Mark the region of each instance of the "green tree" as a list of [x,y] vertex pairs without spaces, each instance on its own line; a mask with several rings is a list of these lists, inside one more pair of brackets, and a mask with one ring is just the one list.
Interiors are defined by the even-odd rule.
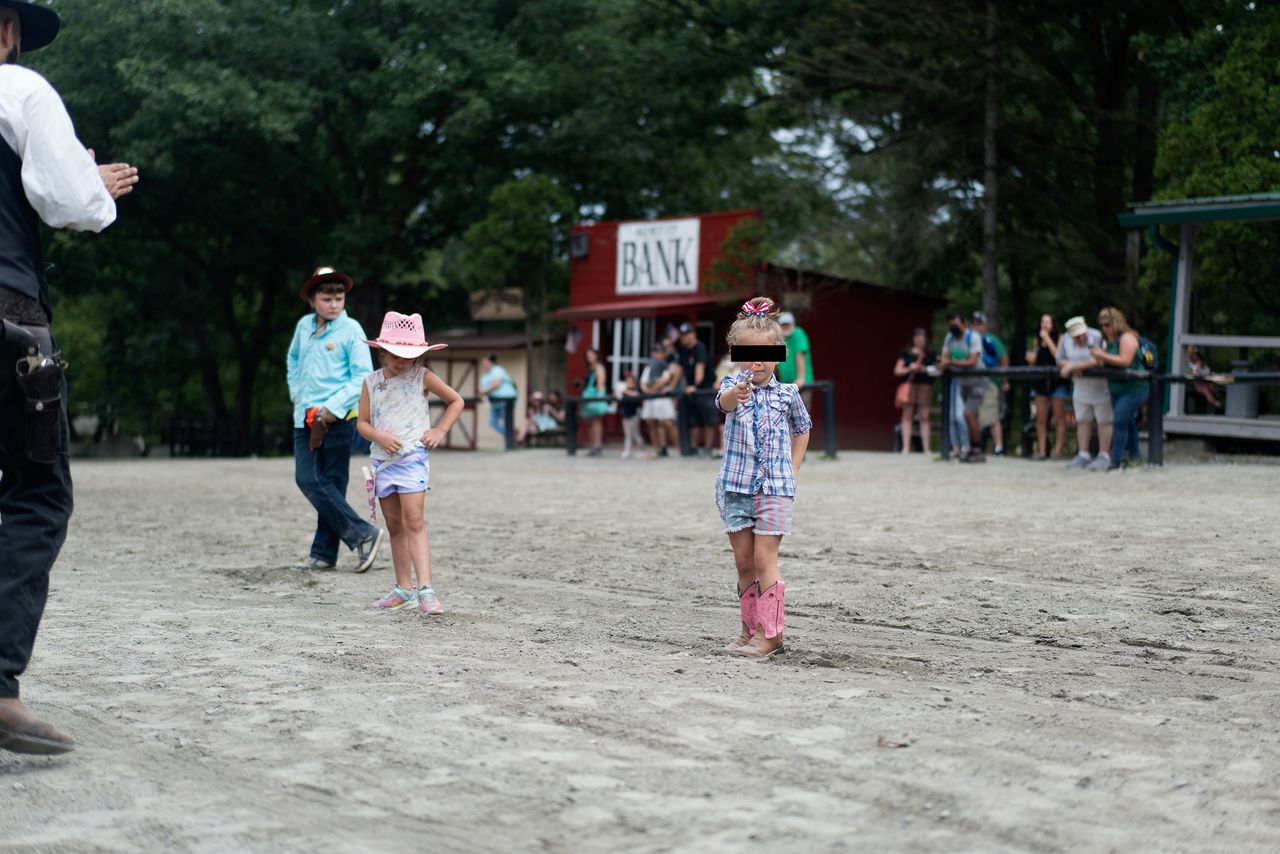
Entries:
[[766,134],[747,116],[751,104],[725,94],[744,71],[723,57],[703,53],[700,34],[654,25],[643,0],[509,2],[505,0],[377,0],[341,4],[307,0],[281,6],[241,0],[61,0],[65,29],[54,47],[35,56],[37,67],[63,92],[82,138],[106,159],[136,162],[144,180],[105,240],[60,234],[51,248],[55,286],[68,302],[102,294],[104,337],[100,352],[107,384],[84,397],[152,421],[164,409],[205,413],[231,427],[236,448],[247,449],[263,420],[280,424],[288,411],[280,364],[294,322],[305,308],[292,297],[302,277],[317,264],[337,265],[356,277],[351,310],[369,328],[391,302],[405,307],[430,297],[446,316],[462,314],[468,286],[462,239],[470,225],[486,218],[493,189],[528,174],[544,175],[595,215],[638,216],[722,205],[727,178],[749,163],[749,149]]
[[[1162,198],[1196,197],[1280,191],[1280,148],[1273,129],[1280,125],[1280,72],[1273,48],[1280,33],[1280,8],[1260,4],[1253,9],[1242,6],[1216,22],[1183,48],[1182,57],[1166,57],[1171,62],[1199,65],[1206,56],[1212,58],[1211,77],[1179,104],[1178,118],[1162,133],[1157,164]],[[1197,332],[1274,335],[1280,330],[1280,224],[1266,223],[1222,223],[1205,226],[1195,242],[1196,297],[1192,321]],[[1168,281],[1168,262],[1157,252],[1148,258],[1146,282],[1155,290]]]
[[[524,326],[527,344],[532,348],[535,325],[542,330],[544,353],[549,345],[550,323],[549,311],[566,301],[568,279],[565,252],[574,209],[573,199],[547,177],[532,175],[500,185],[490,194],[488,216],[469,227],[464,238],[468,268],[480,288],[506,287],[521,289],[524,299]],[[542,377],[542,387],[551,387],[550,373]]]

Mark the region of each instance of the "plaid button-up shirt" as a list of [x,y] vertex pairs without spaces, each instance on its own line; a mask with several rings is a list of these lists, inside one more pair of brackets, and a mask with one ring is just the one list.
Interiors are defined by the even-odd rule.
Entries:
[[[764,387],[753,387],[751,398],[726,414],[725,429],[725,450],[717,484],[718,491],[753,495],[764,494],[795,497],[796,481],[791,453],[791,437],[808,433],[812,428],[812,422],[796,385],[780,383],[774,375]],[[740,374],[731,374],[722,380],[715,402],[719,408],[720,397],[740,380]]]

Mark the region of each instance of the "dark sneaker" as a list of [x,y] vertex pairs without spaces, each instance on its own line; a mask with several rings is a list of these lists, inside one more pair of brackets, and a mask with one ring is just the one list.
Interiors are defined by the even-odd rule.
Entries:
[[657,455],[660,457],[668,457],[669,455],[668,449],[666,447],[662,447]]
[[986,460],[982,452],[975,450],[971,450],[969,454],[963,459],[964,462],[973,463],[984,463]]
[[297,571],[303,572],[322,571],[329,571],[335,569],[335,563],[326,561],[315,557],[308,557],[306,560],[292,567]]
[[994,455],[998,457],[1006,457],[1006,452],[1005,448],[1001,447],[994,450]]
[[386,535],[385,529],[377,529],[357,546],[357,554],[358,562],[354,572],[362,573],[368,570],[375,560]]

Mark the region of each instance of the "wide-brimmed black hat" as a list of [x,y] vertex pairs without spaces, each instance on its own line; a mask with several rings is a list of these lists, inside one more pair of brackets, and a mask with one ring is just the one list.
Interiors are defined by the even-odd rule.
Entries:
[[21,30],[21,53],[27,53],[41,48],[53,42],[60,29],[61,21],[56,12],[44,5],[24,0],[0,0],[0,7],[12,9],[18,13]]

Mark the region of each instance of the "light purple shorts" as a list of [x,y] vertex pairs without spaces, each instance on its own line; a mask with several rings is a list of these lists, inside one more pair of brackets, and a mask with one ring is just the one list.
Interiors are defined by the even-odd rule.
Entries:
[[420,448],[403,457],[388,461],[372,460],[375,494],[379,498],[384,498],[394,493],[420,493],[430,490],[429,479],[429,452],[424,448]]

